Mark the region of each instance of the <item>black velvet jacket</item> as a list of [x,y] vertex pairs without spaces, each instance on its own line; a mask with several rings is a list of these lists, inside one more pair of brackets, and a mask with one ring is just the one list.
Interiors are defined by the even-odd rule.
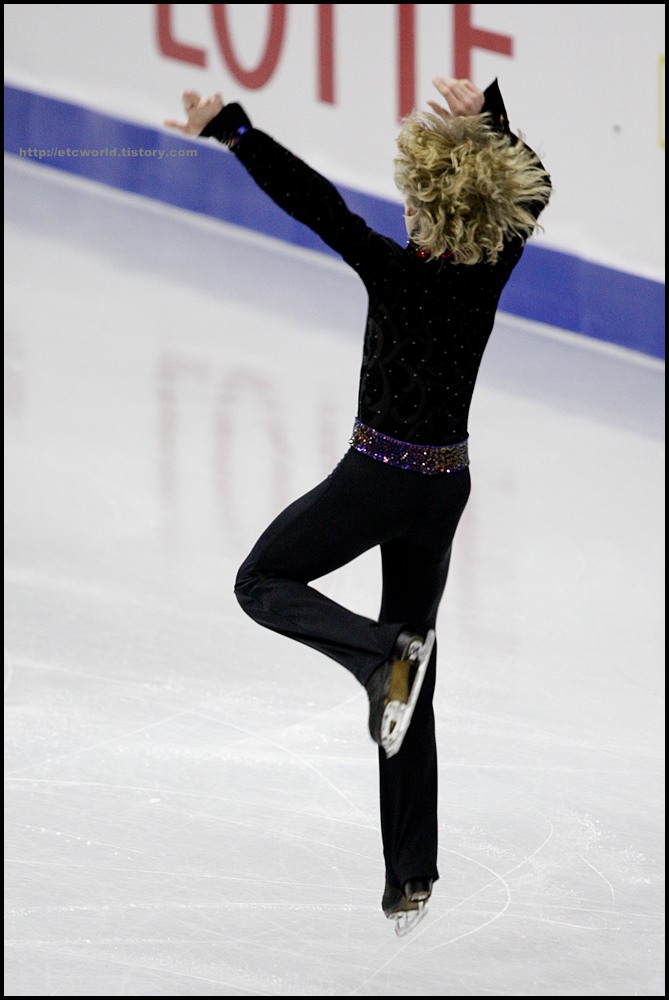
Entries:
[[[362,218],[349,210],[334,185],[258,128],[254,128],[239,104],[228,104],[202,132],[228,145],[261,189],[287,213],[313,230],[357,272],[368,292],[368,307],[360,381],[357,418],[368,426],[397,439],[418,444],[442,445],[464,441],[468,435],[468,413],[482,355],[492,330],[500,295],[524,249],[521,239],[510,239],[495,264],[455,265],[446,259],[429,260],[419,255],[410,241],[405,247],[371,229]],[[509,134],[510,142],[520,141],[510,131],[503,100],[496,81],[485,92],[484,112],[490,114],[496,128]],[[538,216],[545,204],[537,203],[533,213]]]

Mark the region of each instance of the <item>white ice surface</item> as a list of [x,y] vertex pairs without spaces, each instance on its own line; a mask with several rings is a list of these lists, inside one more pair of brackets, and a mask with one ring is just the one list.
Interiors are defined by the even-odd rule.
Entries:
[[[366,699],[354,679],[330,660],[256,626],[238,608],[231,589],[237,567],[274,513],[327,475],[344,452],[354,417],[365,301],[361,283],[339,263],[10,159],[6,165],[5,597],[6,871],[6,996],[663,996],[664,367],[500,318],[483,365],[470,420],[473,493],[459,531],[438,627],[440,659],[436,706],[440,760],[440,873],[428,916],[412,935],[400,941],[380,910],[383,870],[378,824],[375,750],[366,732]],[[334,598],[373,616],[379,603],[379,557],[373,551],[319,584]]]

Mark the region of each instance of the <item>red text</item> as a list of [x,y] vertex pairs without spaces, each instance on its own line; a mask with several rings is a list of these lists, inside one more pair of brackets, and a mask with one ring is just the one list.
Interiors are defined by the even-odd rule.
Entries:
[[[235,50],[229,29],[226,4],[211,4],[213,32],[222,61],[235,80],[242,86],[251,90],[262,88],[269,83],[279,64],[286,36],[288,4],[267,5],[267,32],[264,50],[256,66],[246,68]],[[457,78],[471,78],[472,52],[478,48],[507,56],[513,56],[513,37],[485,29],[473,24],[473,4],[452,4],[453,38],[452,71]],[[409,113],[415,105],[416,95],[416,4],[397,4],[396,10],[397,119],[401,119]],[[336,4],[318,4],[316,8],[316,34],[317,78],[315,87],[317,99],[325,103],[336,104]],[[156,37],[160,53],[167,58],[202,67],[207,67],[208,53],[206,49],[175,37],[172,4],[156,4]]]

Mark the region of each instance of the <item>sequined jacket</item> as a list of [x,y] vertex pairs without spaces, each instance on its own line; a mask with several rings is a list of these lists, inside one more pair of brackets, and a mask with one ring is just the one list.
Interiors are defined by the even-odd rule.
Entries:
[[[467,440],[469,410],[481,359],[492,330],[500,295],[523,252],[524,243],[516,237],[508,242],[495,264],[458,265],[445,260],[430,260],[420,256],[410,241],[404,246],[370,228],[363,218],[351,212],[333,184],[260,129],[254,128],[240,104],[228,104],[201,133],[225,143],[259,186],[281,208],[319,235],[359,275],[368,293],[368,306],[359,389],[357,419],[367,426],[401,441],[435,445],[450,444]],[[502,97],[496,80],[485,92],[484,112],[489,112],[496,128],[508,133],[512,142],[520,141],[511,133]],[[538,203],[534,214],[538,216],[544,205]]]

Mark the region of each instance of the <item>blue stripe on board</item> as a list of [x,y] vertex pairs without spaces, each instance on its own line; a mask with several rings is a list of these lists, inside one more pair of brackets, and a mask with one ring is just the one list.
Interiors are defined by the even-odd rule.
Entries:
[[[282,212],[260,192],[237,161],[218,145],[184,140],[178,135],[117,119],[98,111],[5,84],[5,152],[18,157],[256,231],[307,248],[332,253],[311,231]],[[664,359],[664,284],[530,243],[503,295],[500,308],[509,313]],[[369,225],[400,242],[406,240],[400,204],[338,186],[349,207],[365,218]]]

